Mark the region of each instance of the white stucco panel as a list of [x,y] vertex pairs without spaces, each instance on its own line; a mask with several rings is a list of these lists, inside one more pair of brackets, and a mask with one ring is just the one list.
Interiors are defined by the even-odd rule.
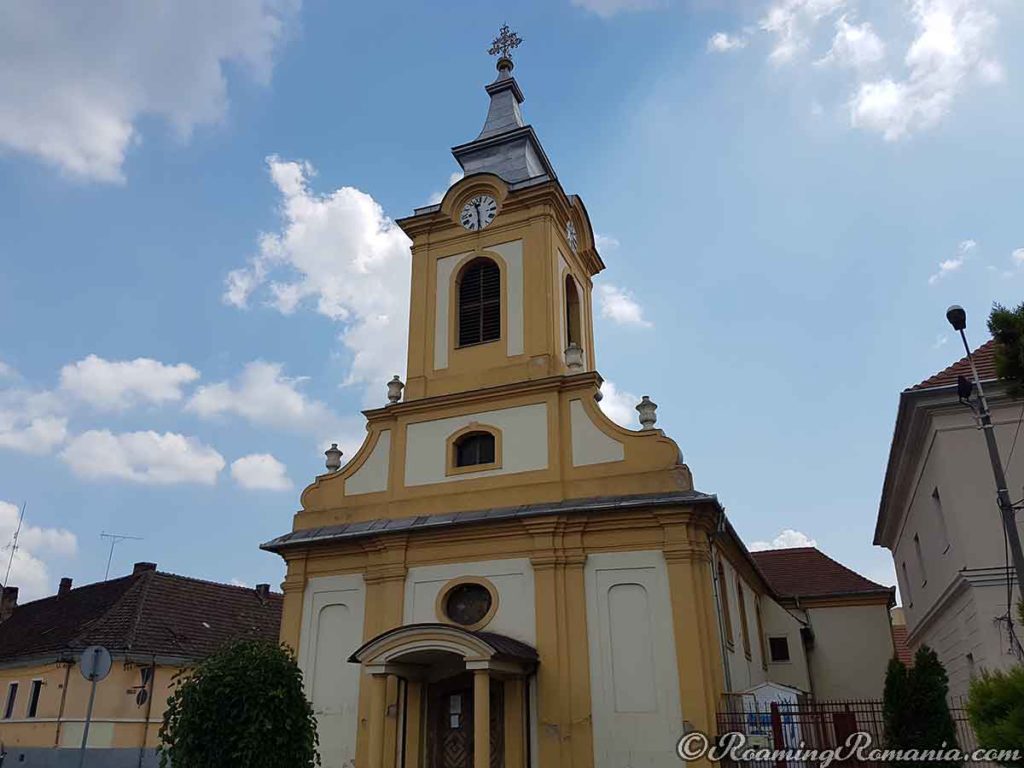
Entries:
[[492,582],[498,592],[498,608],[484,630],[509,636],[531,645],[536,645],[534,579],[532,567],[528,559],[505,559],[415,567],[409,570],[406,581],[404,624],[440,621],[435,610],[437,597],[444,585],[453,579],[466,576],[483,577]]
[[434,358],[434,368],[439,371],[448,367],[450,292],[451,276],[458,265],[466,258],[473,255],[464,253],[438,259],[436,266],[436,277],[435,294],[436,298],[435,313]]
[[504,259],[506,270],[506,292],[503,298],[507,303],[507,355],[511,357],[523,354],[524,348],[524,317],[523,249],[521,239],[493,246],[488,249],[500,255]]
[[595,425],[586,411],[581,400],[576,399],[570,402],[573,466],[580,466],[620,461],[624,460],[624,447],[622,443],[608,436]]
[[[545,403],[534,404],[408,424],[406,434],[405,485],[411,486],[454,481],[544,469],[548,467],[548,440],[547,407]],[[502,466],[496,469],[446,476],[446,442],[449,436],[474,422],[489,425],[502,431]]]
[[305,592],[300,640],[299,663],[303,671],[306,688],[319,724],[320,750],[324,768],[350,768],[354,765],[358,716],[358,699],[361,667],[346,660],[362,643],[365,590],[361,574],[310,579]]
[[674,749],[683,723],[680,705],[671,608],[664,559],[659,551],[592,554],[588,558],[585,571],[595,756],[595,768],[620,768],[624,766],[644,766],[650,768],[679,768]]
[[345,495],[355,495],[387,490],[388,479],[391,436],[391,430],[382,430],[370,455],[360,468],[345,480]]

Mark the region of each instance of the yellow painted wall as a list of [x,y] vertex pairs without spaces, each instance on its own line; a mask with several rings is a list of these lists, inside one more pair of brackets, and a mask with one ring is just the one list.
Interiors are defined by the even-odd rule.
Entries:
[[[11,719],[0,721],[0,740],[9,747],[79,747],[91,685],[81,676],[77,665],[56,663],[0,668],[0,708],[5,707],[10,683],[16,681],[20,685]],[[127,690],[141,684],[139,667],[116,659],[106,680],[98,682],[90,732],[90,747],[155,747],[158,743],[157,734],[170,690],[170,682],[178,667],[157,666],[150,702],[140,708],[136,703],[134,691],[128,694]],[[26,718],[33,679],[43,680],[36,717]]]

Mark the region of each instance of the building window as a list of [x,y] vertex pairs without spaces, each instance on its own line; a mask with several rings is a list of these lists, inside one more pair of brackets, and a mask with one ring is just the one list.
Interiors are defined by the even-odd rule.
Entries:
[[462,272],[458,285],[458,343],[459,347],[494,341],[500,338],[501,328],[501,316],[500,299],[501,287],[500,270],[495,262],[486,258],[478,258],[470,262]]
[[727,643],[730,648],[734,646],[734,636],[728,594],[728,588],[723,563],[719,560],[717,566],[720,604],[723,618],[724,630]]
[[496,456],[494,435],[489,432],[479,431],[467,433],[454,442],[454,464],[457,468],[495,463]]
[[906,563],[904,560],[901,564],[901,570],[903,578],[902,588],[904,589],[904,596],[905,601],[909,607],[913,607],[913,597]]
[[937,522],[943,545],[943,555],[950,550],[950,541],[939,489],[937,487],[932,491],[931,500],[934,514]]
[[441,621],[457,625],[471,631],[480,629],[488,624],[496,612],[498,605],[498,596],[496,588],[488,579],[480,577],[463,577],[452,580],[439,591],[435,605],[436,614]]
[[913,541],[914,549],[921,580],[921,585],[923,586],[927,584],[927,575],[920,540],[918,534],[914,534]]
[[42,680],[33,680],[31,684],[29,701],[26,714],[27,718],[36,718],[38,707],[42,684]]
[[579,293],[572,275],[566,275],[565,280],[566,333],[566,347],[574,343],[582,347],[581,328],[581,307]]
[[773,663],[788,662],[791,660],[788,641],[788,637],[784,636],[768,637],[770,658]]
[[767,669],[767,654],[765,646],[765,637],[762,620],[760,597],[758,594],[755,599],[756,628],[758,635],[758,642],[761,659],[762,668]]
[[746,612],[744,592],[743,587],[737,577],[737,587],[738,609],[740,618],[742,643],[745,656],[749,659],[751,658],[751,651],[748,622]]
[[4,711],[4,719],[10,719],[13,715],[18,689],[18,682],[11,682],[9,685],[6,703]]

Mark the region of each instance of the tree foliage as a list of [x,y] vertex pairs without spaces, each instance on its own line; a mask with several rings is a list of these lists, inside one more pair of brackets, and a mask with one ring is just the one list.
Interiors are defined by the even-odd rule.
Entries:
[[230,644],[192,668],[177,674],[160,731],[160,768],[304,768],[320,765],[316,721],[303,689],[301,672],[290,649],[266,641],[247,639]]
[[988,321],[988,328],[996,342],[994,360],[998,376],[1007,381],[1009,394],[1013,397],[1024,397],[1024,302],[1013,309],[1009,309],[999,304],[994,305]]
[[[980,747],[992,749],[1021,749],[1024,745],[1024,666],[1017,666],[1007,671],[985,672],[971,683],[967,705],[967,713],[978,739]],[[1024,761],[1015,761],[1007,765],[1022,766]]]
[[[955,724],[948,706],[948,676],[936,653],[927,646],[922,646],[916,653],[913,667],[908,668],[896,658],[890,661],[885,680],[883,707],[884,735],[886,747],[896,749],[939,749],[946,750],[958,747]],[[928,762],[930,766],[950,765],[946,763]]]

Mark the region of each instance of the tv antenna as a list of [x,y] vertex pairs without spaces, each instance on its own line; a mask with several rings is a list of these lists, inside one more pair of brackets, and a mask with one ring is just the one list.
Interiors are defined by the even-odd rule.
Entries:
[[15,555],[18,549],[19,538],[24,519],[27,502],[24,502],[20,511],[18,523],[11,542],[8,546],[10,547],[10,555],[3,583],[5,589],[8,583]]
[[131,540],[142,540],[142,537],[111,533],[101,532],[100,539],[110,539],[110,549],[104,579],[104,581],[108,580],[111,563],[115,546],[122,541]]

